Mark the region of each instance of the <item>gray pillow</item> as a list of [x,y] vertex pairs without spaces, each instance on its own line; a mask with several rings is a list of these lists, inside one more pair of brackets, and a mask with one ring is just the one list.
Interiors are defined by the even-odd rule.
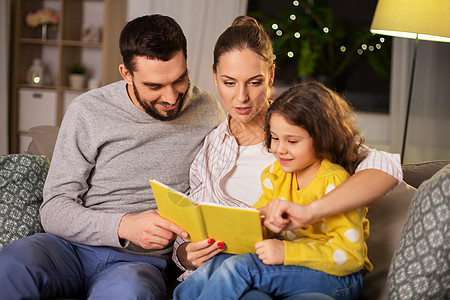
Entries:
[[412,200],[405,225],[402,232],[401,238],[390,267],[388,277],[388,289],[389,299],[449,299],[450,295],[450,180],[450,163],[430,179],[421,184]]
[[43,231],[40,221],[39,214],[39,208],[42,202],[42,191],[49,167],[49,160],[44,156],[39,156],[28,154],[12,154],[0,156],[0,249],[18,239],[35,233]]

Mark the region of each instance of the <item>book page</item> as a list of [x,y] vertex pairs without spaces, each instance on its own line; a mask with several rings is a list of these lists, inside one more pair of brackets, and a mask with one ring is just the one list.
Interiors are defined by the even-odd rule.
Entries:
[[262,229],[259,211],[255,209],[242,208],[223,206],[212,204],[202,203],[200,205],[208,237],[218,241],[224,241],[226,248],[223,252],[235,254],[243,254],[247,252],[255,253],[254,244],[263,240],[262,233]]
[[159,182],[150,179],[150,183],[153,191],[160,215],[160,216],[169,220],[181,227],[188,232],[189,236],[188,239],[194,242],[203,240],[207,238],[206,230],[203,224],[202,215],[199,207],[195,205],[191,199],[185,195]]

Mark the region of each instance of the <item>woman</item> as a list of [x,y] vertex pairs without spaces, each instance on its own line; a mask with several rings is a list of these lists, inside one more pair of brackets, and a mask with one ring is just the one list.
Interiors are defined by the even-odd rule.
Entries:
[[[190,177],[191,195],[197,202],[211,202],[234,206],[248,207],[253,205],[262,193],[260,178],[262,170],[275,161],[275,157],[264,149],[264,135],[263,126],[265,114],[270,104],[270,89],[274,80],[275,66],[273,60],[273,51],[270,39],[255,19],[246,16],[236,17],[231,27],[225,30],[217,41],[214,51],[213,76],[220,95],[221,101],[228,113],[227,119],[207,136],[203,147],[192,164]],[[310,224],[319,219],[365,205],[386,193],[402,180],[402,175],[399,156],[371,149],[366,159],[360,163],[354,175],[327,195],[305,207],[303,218],[304,225]],[[210,258],[221,252],[226,246],[222,242],[211,239],[194,243],[190,243],[177,238],[173,258],[177,265],[186,271],[180,278],[184,278]]]

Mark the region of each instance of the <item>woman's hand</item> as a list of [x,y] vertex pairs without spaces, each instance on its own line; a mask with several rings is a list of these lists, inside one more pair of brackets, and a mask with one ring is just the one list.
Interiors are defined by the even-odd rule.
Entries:
[[268,205],[259,209],[261,216],[263,216],[263,225],[273,232],[278,233],[284,230],[291,230],[300,228],[310,224],[314,221],[310,205],[302,205],[290,202],[285,200],[279,199],[271,200]]
[[284,263],[285,253],[285,249],[284,242],[280,240],[274,239],[267,239],[262,241],[255,244],[256,253],[262,262],[267,265],[278,265]]
[[224,250],[225,247],[223,242],[216,242],[212,239],[207,239],[207,240],[196,242],[188,242],[183,244],[178,247],[177,254],[178,258],[185,268],[190,270],[194,270],[199,267],[208,260]]

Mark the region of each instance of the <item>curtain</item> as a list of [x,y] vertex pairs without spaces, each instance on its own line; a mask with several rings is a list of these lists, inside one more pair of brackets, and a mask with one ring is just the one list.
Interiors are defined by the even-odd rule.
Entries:
[[[8,67],[4,67],[0,69],[0,155],[8,154],[8,102],[9,80]],[[9,47],[10,43],[9,36],[10,8],[10,0],[0,1],[0,64],[2,66],[9,66]]]
[[181,26],[186,36],[188,45],[188,64],[189,74],[191,82],[204,89],[208,90],[218,98],[218,94],[212,78],[213,51],[216,40],[219,36],[232,22],[237,15],[245,15],[247,11],[247,0],[192,0],[188,1],[178,0],[128,0],[127,21],[142,15],[159,13],[173,17]]
[[[443,159],[450,159],[450,43],[445,43],[425,41],[419,41],[413,86],[405,152],[403,162],[407,163]],[[390,142],[391,152],[400,152],[402,144],[411,71],[414,47],[414,40],[399,38],[394,38],[393,45],[390,101],[391,131]]]

